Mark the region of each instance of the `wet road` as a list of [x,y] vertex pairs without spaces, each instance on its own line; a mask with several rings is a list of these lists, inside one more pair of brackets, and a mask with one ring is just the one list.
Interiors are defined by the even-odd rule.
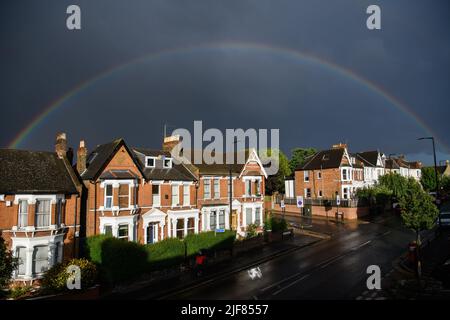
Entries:
[[[355,299],[361,292],[366,291],[367,267],[374,264],[379,266],[383,275],[391,271],[393,261],[404,252],[409,241],[414,237],[412,233],[401,227],[399,217],[389,216],[369,221],[342,224],[320,220],[315,221],[308,228],[315,231],[320,231],[331,235],[331,239],[260,264],[261,277],[256,276],[252,278],[247,270],[233,274],[225,278],[167,297],[169,299]],[[285,217],[293,222],[299,225],[306,223],[297,219]]]

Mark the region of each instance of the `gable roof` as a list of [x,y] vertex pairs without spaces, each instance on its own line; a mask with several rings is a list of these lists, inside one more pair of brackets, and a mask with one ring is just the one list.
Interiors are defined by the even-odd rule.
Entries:
[[63,159],[59,158],[54,152],[47,152],[9,149],[0,149],[0,193],[5,194],[30,193],[30,194],[37,193],[55,193],[74,194],[78,193],[77,189],[65,164]]
[[356,157],[360,159],[363,162],[365,166],[377,167],[379,156],[379,152],[376,150],[372,151],[368,151],[356,153]]
[[343,158],[345,154],[345,148],[336,148],[332,149],[320,151],[308,158],[304,165],[297,167],[294,171],[309,170],[327,169],[334,168],[339,168],[341,164]]
[[129,149],[122,138],[113,141],[105,144],[99,145],[89,154],[86,165],[86,169],[81,175],[82,180],[93,180],[99,177],[102,172],[104,168],[117,152],[121,146],[124,146],[130,155],[135,164],[143,175],[142,169],[133,154]]

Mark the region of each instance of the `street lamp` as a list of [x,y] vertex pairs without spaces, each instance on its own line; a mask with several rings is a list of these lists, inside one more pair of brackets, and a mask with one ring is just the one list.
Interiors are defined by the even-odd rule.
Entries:
[[422,137],[417,139],[418,140],[432,140],[434,163],[435,179],[436,187],[436,204],[440,205],[439,204],[439,187],[438,174],[436,157],[435,144],[434,137]]

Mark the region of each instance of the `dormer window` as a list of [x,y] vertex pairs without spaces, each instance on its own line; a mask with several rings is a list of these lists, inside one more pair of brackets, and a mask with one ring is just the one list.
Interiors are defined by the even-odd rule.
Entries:
[[325,161],[329,160],[329,157],[326,153],[324,156],[323,154],[322,160]]
[[166,168],[172,168],[172,158],[164,158],[163,161],[163,167]]
[[155,157],[146,157],[145,160],[145,166],[148,168],[153,168],[155,167],[156,159]]

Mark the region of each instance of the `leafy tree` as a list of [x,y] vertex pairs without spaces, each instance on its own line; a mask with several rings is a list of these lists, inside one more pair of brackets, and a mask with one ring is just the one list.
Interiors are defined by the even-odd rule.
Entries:
[[18,264],[18,259],[13,256],[10,250],[7,249],[4,239],[0,235],[0,288],[5,287],[9,282],[11,278],[12,272],[17,268]]
[[408,189],[400,199],[400,204],[402,211],[402,218],[406,227],[416,232],[416,240],[419,246],[420,244],[420,231],[431,229],[435,225],[439,212],[436,206],[434,205],[432,197],[419,187],[415,186],[411,183]]
[[[377,185],[384,188],[391,190],[393,198],[399,199],[406,195],[409,186],[413,185],[410,180],[394,172],[395,173],[386,174],[380,177]],[[414,183],[415,181],[413,178],[409,178],[412,179]],[[416,183],[419,187],[421,186]]]
[[[420,171],[422,171],[421,178],[421,183],[424,189],[429,192],[431,191],[435,191],[436,189],[436,184],[435,171],[433,167],[425,167]],[[439,174],[438,175],[438,181],[442,179],[441,178]]]
[[450,192],[450,177],[448,176],[444,176],[441,181],[440,184],[441,192],[449,194]]
[[314,155],[317,151],[316,149],[312,148],[295,148],[291,150],[291,158],[289,161],[289,165],[291,172],[294,172],[296,168],[305,164],[307,156],[308,157]]
[[284,181],[286,177],[291,175],[291,171],[289,166],[289,162],[287,158],[284,153],[279,150],[273,149],[269,149],[261,153],[261,157],[262,161],[267,160],[265,157],[275,159],[277,162],[278,168],[278,172],[274,175],[269,176],[266,182],[265,187],[266,194],[272,194],[275,192],[284,193]]

